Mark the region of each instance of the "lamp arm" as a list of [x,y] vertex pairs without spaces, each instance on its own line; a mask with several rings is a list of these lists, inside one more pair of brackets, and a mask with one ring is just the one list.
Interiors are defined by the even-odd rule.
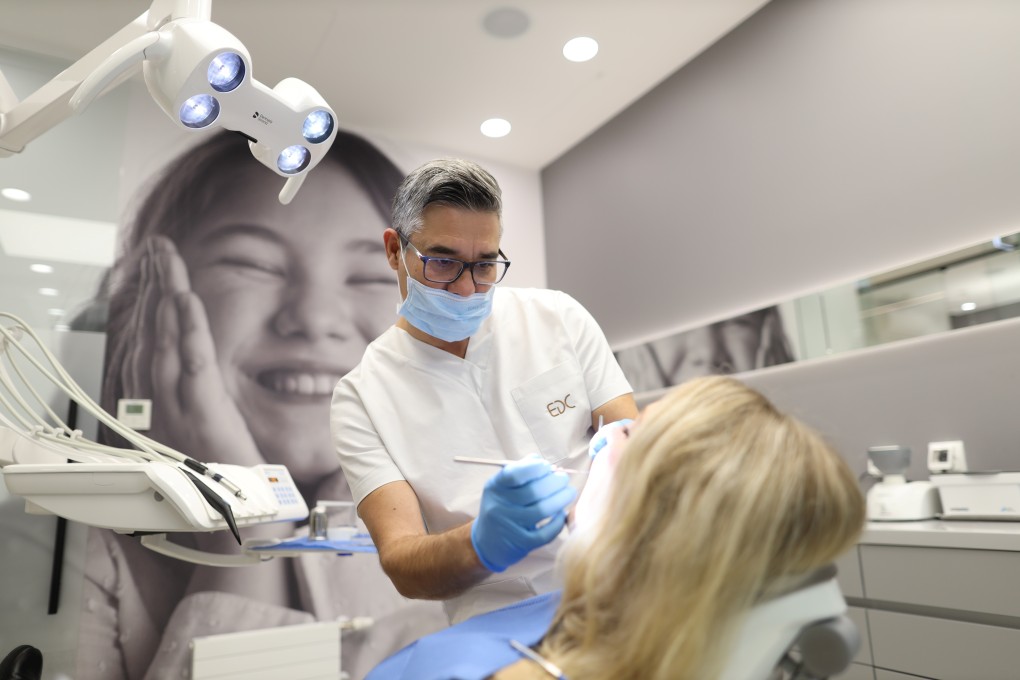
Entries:
[[[212,0],[154,0],[148,10],[21,102],[0,71],[0,158],[22,152],[26,144],[74,114],[82,111],[99,97],[128,78],[135,70],[142,70],[147,88],[155,101],[179,127],[197,129],[216,125],[242,133],[250,142],[250,150],[257,160],[288,180],[279,194],[280,203],[289,204],[303,183],[306,174],[322,159],[336,137],[335,114],[313,88],[297,78],[285,78],[271,90],[250,76],[250,56],[237,38],[210,20]],[[216,61],[193,64],[194,58],[211,59],[217,50],[221,51],[216,60],[230,54],[242,63],[233,82],[212,82],[209,70]],[[231,104],[221,107],[217,97],[206,92],[210,86],[218,93],[230,92]],[[181,95],[184,86],[199,88],[198,93],[185,100]],[[305,131],[311,120],[315,132]]]
[[55,77],[21,102],[0,70],[0,158],[20,153],[28,143],[85,107],[109,89],[118,85],[132,75],[132,68],[145,58],[144,50],[155,44],[155,40],[145,36],[170,21],[187,18],[209,20],[211,16],[211,0],[154,0],[148,10]]
[[150,30],[156,30],[169,21],[187,18],[205,21],[211,21],[211,0],[152,0],[148,14],[149,19],[148,24]]
[[0,111],[0,157],[20,153],[28,143],[74,114],[70,101],[82,82],[120,48],[148,32],[146,12],[55,77],[9,111]]
[[3,116],[4,112],[12,109],[19,104],[19,100],[3,73],[0,70],[0,130],[2,130]]
[[110,88],[118,84],[138,70],[137,68],[148,55],[149,49],[160,42],[160,34],[154,30],[131,40],[116,50],[83,80],[68,103],[73,113],[79,113],[89,106],[93,101]]

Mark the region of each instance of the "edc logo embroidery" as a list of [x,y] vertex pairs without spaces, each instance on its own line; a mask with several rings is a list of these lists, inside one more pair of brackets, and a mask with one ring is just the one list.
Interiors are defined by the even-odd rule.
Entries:
[[569,393],[561,400],[556,400],[547,404],[547,412],[553,417],[557,417],[565,413],[567,409],[572,409],[576,407],[576,404],[569,403],[570,395]]

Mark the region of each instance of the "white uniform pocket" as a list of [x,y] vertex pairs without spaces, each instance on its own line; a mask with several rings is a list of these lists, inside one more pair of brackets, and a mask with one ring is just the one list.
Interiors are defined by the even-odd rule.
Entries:
[[511,394],[543,457],[552,463],[575,457],[580,446],[587,441],[587,435],[591,426],[591,410],[585,383],[579,364],[574,360],[570,359],[544,372],[511,390]]

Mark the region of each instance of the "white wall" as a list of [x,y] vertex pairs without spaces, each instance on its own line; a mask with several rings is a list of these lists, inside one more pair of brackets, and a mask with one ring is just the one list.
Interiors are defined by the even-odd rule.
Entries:
[[618,346],[696,326],[837,285],[1017,230],[1020,219],[1020,40],[1020,4],[1014,0],[775,0],[608,124],[542,171],[550,286],[566,290],[583,302],[600,322],[612,343]]

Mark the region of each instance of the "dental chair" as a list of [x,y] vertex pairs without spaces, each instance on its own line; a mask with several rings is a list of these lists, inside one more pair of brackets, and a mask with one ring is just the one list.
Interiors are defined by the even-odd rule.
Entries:
[[856,627],[846,615],[847,606],[835,577],[836,567],[831,565],[818,571],[794,589],[757,606],[748,614],[739,631],[730,657],[720,678],[736,680],[824,680],[844,671],[849,665],[860,646],[860,637]]

